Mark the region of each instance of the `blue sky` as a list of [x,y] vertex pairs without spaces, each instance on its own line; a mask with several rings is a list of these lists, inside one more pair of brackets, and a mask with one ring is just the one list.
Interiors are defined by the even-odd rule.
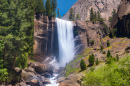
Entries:
[[57,10],[59,7],[60,11],[60,15],[62,16],[67,13],[67,12],[71,7],[77,0],[57,0]]

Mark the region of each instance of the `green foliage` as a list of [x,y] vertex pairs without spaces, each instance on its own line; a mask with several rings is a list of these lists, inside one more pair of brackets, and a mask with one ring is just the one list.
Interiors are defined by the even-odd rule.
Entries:
[[82,71],[85,70],[86,70],[86,65],[83,59],[80,61],[80,67]]
[[116,37],[117,35],[117,28],[113,28],[110,32],[109,37],[112,38]]
[[107,56],[108,58],[111,57],[110,49],[109,51],[108,49]]
[[98,57],[96,60],[96,65],[98,65],[99,64]]
[[101,51],[103,51],[103,46],[100,47]]
[[107,52],[103,51],[102,50],[102,54],[105,54]]
[[89,42],[92,47],[94,44],[94,40],[95,42],[94,38],[93,40],[90,40]]
[[60,9],[58,7],[57,14],[58,18],[61,18],[60,13]]
[[73,8],[70,8],[69,13],[70,11],[69,19],[70,21],[74,21],[75,19]]
[[108,40],[107,42],[107,47],[111,46],[110,45],[110,42]]
[[129,68],[130,62],[130,56],[127,58],[120,59],[120,61],[116,62],[111,63],[113,64],[108,64],[101,67],[98,67],[97,70],[96,68],[94,72],[90,71],[86,73],[86,75],[83,80],[83,86],[129,86],[130,84],[130,66]]
[[89,56],[89,62],[90,66],[93,66],[94,64],[95,59],[94,54],[93,54]]
[[46,0],[45,6],[46,10],[46,15],[50,17],[52,16],[52,11],[51,4],[51,0]]
[[51,4],[52,14],[53,17],[56,17],[56,12],[57,4],[57,0],[52,0]]
[[94,67],[90,67],[90,71],[94,72],[93,71],[96,69]]
[[35,0],[35,13],[38,14],[45,14],[45,13],[44,0]]
[[5,61],[6,65],[4,66],[9,66],[13,65],[13,60],[15,63],[15,58],[14,58],[16,55],[18,59],[22,54],[23,53],[27,52],[30,57],[32,57],[33,53],[33,43],[34,45],[33,39],[34,17],[34,0],[2,0],[0,2],[1,3],[0,8],[0,40],[2,40],[4,45],[5,45],[4,49],[1,51],[4,52],[3,58],[4,58],[6,62]]
[[77,21],[78,20],[80,20],[80,17],[78,13],[76,16]]
[[28,66],[27,63],[28,57],[28,53],[25,53],[23,54],[19,57],[16,59],[16,66],[20,67],[20,68],[24,69]]
[[119,55],[117,53],[116,58],[118,62],[119,59]]

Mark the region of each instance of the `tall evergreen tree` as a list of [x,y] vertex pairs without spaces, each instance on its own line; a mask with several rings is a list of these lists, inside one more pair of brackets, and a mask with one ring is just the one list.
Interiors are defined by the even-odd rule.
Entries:
[[35,0],[35,13],[38,14],[45,14],[45,13],[44,0]]
[[60,9],[58,7],[57,14],[58,18],[61,18],[60,13]]
[[94,17],[93,7],[92,9],[91,7],[90,16],[90,21],[93,21]]
[[51,0],[46,0],[45,6],[46,10],[46,14],[47,16],[52,17],[52,11],[51,4]]
[[55,17],[56,17],[56,12],[57,4],[57,0],[52,0],[51,6],[52,8],[52,16]]
[[78,13],[76,16],[77,21],[78,20],[80,20],[80,17]]
[[75,19],[73,8],[70,8],[69,14],[70,12],[69,19],[70,21],[74,21]]

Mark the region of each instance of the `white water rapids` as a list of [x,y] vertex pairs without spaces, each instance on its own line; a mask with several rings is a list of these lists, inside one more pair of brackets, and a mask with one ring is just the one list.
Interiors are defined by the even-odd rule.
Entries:
[[68,21],[56,18],[57,28],[58,39],[59,47],[59,66],[61,67],[65,67],[67,63],[68,63],[73,59],[74,55],[74,44],[73,29],[73,23],[70,21]]

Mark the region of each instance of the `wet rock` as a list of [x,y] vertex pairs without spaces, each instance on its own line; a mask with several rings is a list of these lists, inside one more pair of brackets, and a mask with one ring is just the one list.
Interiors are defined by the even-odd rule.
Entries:
[[46,65],[42,64],[39,63],[39,64],[35,66],[35,69],[36,73],[41,74],[45,72],[46,70]]
[[59,83],[63,81],[64,79],[65,81],[65,77],[60,77],[57,81],[57,83]]
[[50,80],[48,78],[46,79],[41,83],[46,84],[51,84]]
[[26,83],[24,82],[20,82],[18,86],[26,86]]
[[44,76],[46,78],[50,78],[52,75],[50,73],[46,72],[40,75]]
[[38,80],[34,79],[33,78],[30,82],[30,85],[33,86],[39,86]]

